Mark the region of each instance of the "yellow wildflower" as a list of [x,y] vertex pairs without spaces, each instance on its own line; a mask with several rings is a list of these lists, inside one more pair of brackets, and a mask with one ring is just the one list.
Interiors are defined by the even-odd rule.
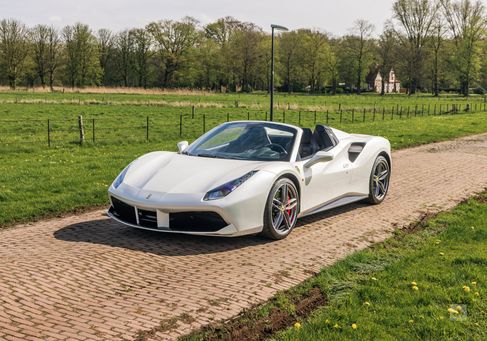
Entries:
[[441,239],[440,241],[439,239],[435,241],[436,246],[437,245],[441,243]]
[[337,324],[336,324],[332,327],[336,329],[340,328],[341,327]]
[[417,284],[414,280],[413,282],[411,282],[412,287],[413,286],[417,286]]
[[469,291],[470,293],[470,287],[464,285],[463,288],[464,291],[468,293]]
[[328,319],[326,319],[325,322],[325,324],[330,324],[330,320]]
[[480,296],[479,292],[475,292],[474,295],[476,296]]
[[413,324],[414,322],[414,320],[410,319],[408,322],[408,323]]
[[419,290],[418,286],[414,285],[412,287],[413,290],[418,291]]
[[351,326],[353,330],[354,328],[354,330],[358,328],[357,324],[355,323],[354,322]]
[[364,305],[369,306],[371,305],[370,302],[366,301],[365,300]]
[[442,252],[439,253],[440,256],[444,256],[444,253]]
[[477,284],[477,282],[476,281],[472,281],[471,284],[472,286],[476,286]]
[[376,281],[377,281],[377,278],[373,277],[371,277],[371,280]]
[[300,329],[301,328],[301,324],[298,322],[297,321],[294,325],[295,330],[296,329]]
[[456,310],[452,308],[448,308],[448,312],[452,314],[457,314],[460,313]]

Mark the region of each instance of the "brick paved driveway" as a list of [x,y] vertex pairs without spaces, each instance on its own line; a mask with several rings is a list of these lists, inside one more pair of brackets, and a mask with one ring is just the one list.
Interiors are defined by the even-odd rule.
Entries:
[[389,197],[379,206],[353,205],[304,219],[288,239],[277,242],[268,242],[257,237],[247,237],[236,239],[204,238],[161,234],[125,228],[109,220],[99,211],[17,227],[0,232],[0,339],[49,339],[92,340],[132,339],[141,331],[149,331],[159,325],[162,331],[155,334],[156,339],[172,339],[210,321],[233,316],[241,310],[305,279],[324,265],[328,265],[349,253],[386,238],[394,228],[401,227],[417,219],[424,213],[450,208],[463,199],[487,187],[487,133],[459,140],[429,145],[395,152],[393,175]]

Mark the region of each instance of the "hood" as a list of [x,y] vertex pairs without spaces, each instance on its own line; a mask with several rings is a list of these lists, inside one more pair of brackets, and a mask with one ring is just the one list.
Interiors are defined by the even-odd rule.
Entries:
[[173,193],[177,194],[186,193],[204,193],[222,184],[242,176],[248,172],[259,168],[264,163],[260,161],[248,161],[198,157],[166,152],[158,152],[149,154],[138,159],[131,164],[124,179],[124,183],[140,190],[164,193]]

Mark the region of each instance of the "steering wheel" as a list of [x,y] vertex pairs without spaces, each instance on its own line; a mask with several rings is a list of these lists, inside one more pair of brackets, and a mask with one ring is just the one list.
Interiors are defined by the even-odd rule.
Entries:
[[282,153],[286,155],[288,155],[288,153],[285,148],[278,144],[274,143],[271,143],[265,146],[272,150],[276,152]]

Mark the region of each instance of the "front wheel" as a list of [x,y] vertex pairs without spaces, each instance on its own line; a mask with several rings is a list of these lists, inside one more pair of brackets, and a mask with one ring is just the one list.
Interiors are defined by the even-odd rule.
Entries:
[[380,204],[385,198],[387,194],[389,186],[390,178],[391,171],[389,163],[385,157],[380,154],[376,159],[374,163],[370,177],[369,188],[369,196],[366,201],[372,204]]
[[264,214],[264,225],[262,233],[265,237],[276,240],[285,238],[292,230],[296,224],[299,211],[299,193],[293,182],[287,178],[281,178],[273,186],[268,197]]

